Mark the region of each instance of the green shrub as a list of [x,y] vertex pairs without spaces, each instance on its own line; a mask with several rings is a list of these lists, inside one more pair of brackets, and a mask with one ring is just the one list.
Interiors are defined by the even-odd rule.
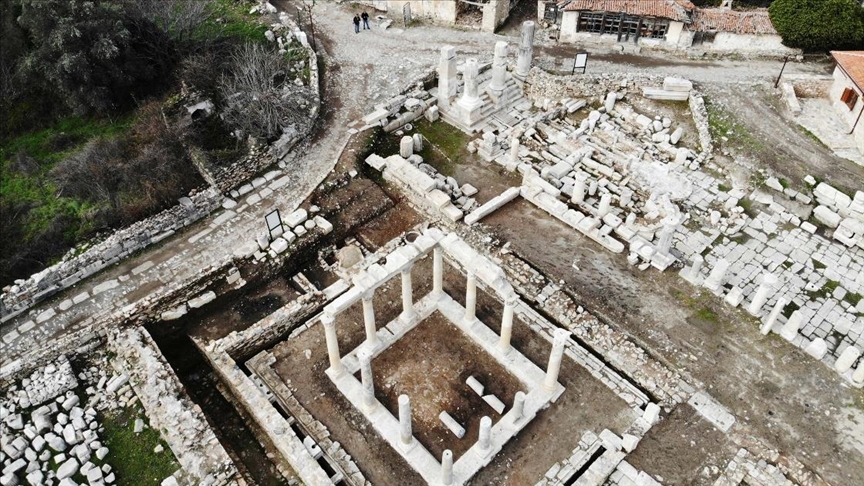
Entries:
[[864,44],[864,11],[859,0],[775,0],[768,9],[772,23],[783,39],[784,45],[809,51],[862,48]]

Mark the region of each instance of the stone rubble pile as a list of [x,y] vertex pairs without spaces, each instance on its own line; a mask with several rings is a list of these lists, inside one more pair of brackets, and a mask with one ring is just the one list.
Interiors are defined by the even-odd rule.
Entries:
[[[83,403],[74,390],[78,383],[66,358],[62,358],[21,381],[21,391],[14,385],[7,390],[6,398],[0,399],[0,415],[2,434],[2,450],[0,456],[3,466],[0,482],[1,486],[57,484],[64,486],[72,486],[76,484],[105,485],[115,483],[115,476],[106,460],[110,450],[101,442],[102,427],[98,420],[97,409],[102,410],[134,401],[127,385],[124,389],[125,377],[114,377],[109,381],[104,371],[93,367],[79,375],[84,383],[98,377],[98,385],[86,387],[87,399]],[[102,396],[114,396],[118,397],[99,401]]]

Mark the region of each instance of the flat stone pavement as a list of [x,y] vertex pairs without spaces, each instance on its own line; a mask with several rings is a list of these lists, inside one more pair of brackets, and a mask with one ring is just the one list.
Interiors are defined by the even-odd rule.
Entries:
[[[263,216],[275,207],[286,214],[296,209],[333,168],[350,135],[348,127],[379,103],[394,95],[409,82],[436,65],[440,47],[446,44],[456,45],[458,56],[474,55],[483,60],[491,57],[494,43],[499,40],[510,41],[512,54],[518,38],[422,24],[402,30],[397,23],[382,31],[377,20],[372,22],[373,29],[355,34],[351,22],[352,13],[348,6],[322,5],[315,9],[315,23],[319,55],[327,65],[321,74],[325,84],[322,96],[322,124],[312,141],[296,148],[286,158],[286,169],[239,200],[236,208],[218,211],[165,241],[63,292],[3,325],[0,331],[0,370],[29,351],[63,335],[87,327],[100,318],[163,289],[168,284],[189,280],[211,265],[225,260],[239,247],[264,231]],[[721,62],[689,62],[621,56],[592,62],[592,70],[614,73],[634,72],[632,62],[647,72],[721,83],[740,83],[770,77],[776,72],[777,63],[773,61]],[[539,38],[534,60],[541,66],[565,66],[576,46],[542,46]],[[789,73],[809,73],[825,70],[821,64],[792,64],[786,68]],[[273,3],[290,12],[294,10],[291,1],[281,0]]]

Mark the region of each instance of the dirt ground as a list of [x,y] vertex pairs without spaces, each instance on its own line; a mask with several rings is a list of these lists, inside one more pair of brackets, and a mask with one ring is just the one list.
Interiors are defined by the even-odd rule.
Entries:
[[[684,404],[675,409],[666,419],[653,427],[640,442],[636,450],[625,459],[638,469],[648,471],[652,474],[663,479],[664,484],[673,485],[712,485],[716,479],[717,472],[722,471],[738,450],[728,441],[727,437],[699,415],[691,406]],[[681,450],[686,450],[687,454],[682,455]]]
[[[763,337],[758,332],[758,323],[744,312],[732,309],[689,285],[670,272],[640,271],[628,265],[623,256],[611,254],[525,201],[516,200],[482,221],[503,240],[511,242],[511,249],[555,280],[563,280],[585,306],[612,325],[634,336],[656,354],[704,386],[714,398],[732,411],[738,420],[735,430],[742,435],[762,438],[783,453],[792,454],[835,485],[864,484],[864,454],[853,445],[864,421],[864,391],[850,389],[830,370],[774,335]],[[688,459],[689,447],[679,452],[683,467]],[[844,422],[843,417],[850,417],[854,427]],[[708,320],[699,317],[714,315]]]
[[756,145],[749,147],[731,147],[732,153],[746,163],[754,164],[758,167],[766,167],[791,183],[791,187],[799,189],[805,187],[803,180],[807,174],[823,180],[840,189],[853,193],[864,185],[864,168],[846,159],[837,156],[829,149],[809,136],[793,121],[788,119],[786,110],[778,96],[772,89],[762,85],[706,84],[701,85],[711,102],[717,104],[725,111],[733,114],[735,120],[743,126]]
[[[435,312],[372,361],[377,397],[393,416],[398,417],[398,396],[406,393],[411,399],[414,437],[436,457],[440,457],[445,449],[452,450],[455,462],[477,441],[481,416],[489,416],[495,424],[502,417],[465,383],[470,375],[484,385],[484,393],[492,393],[510,408],[516,391],[526,391],[524,385],[439,312]],[[463,439],[457,438],[439,419],[440,411],[446,411],[467,430]]]
[[[473,480],[472,484],[531,485],[555,463],[569,456],[584,432],[590,430],[597,433],[607,428],[619,434],[634,420],[634,413],[627,404],[573,361],[565,357],[559,380],[566,388],[560,399],[533,421]],[[374,484],[390,485],[419,484],[423,483],[403,459],[387,445],[323,374],[329,364],[323,334],[320,328],[314,328],[291,340],[280,343],[272,351],[277,360],[274,367],[304,407],[324,424],[355,460],[367,478]],[[410,381],[417,390],[408,392],[411,397],[420,392],[421,384],[430,379],[435,390],[448,386],[466,388],[463,375],[474,372],[473,364],[480,364],[477,377],[486,385],[481,372],[495,368],[482,358],[464,350],[472,348],[457,340],[440,338],[448,332],[448,324],[418,328],[419,334],[408,338],[412,341],[393,346],[393,353],[416,354],[413,360],[398,360],[413,373],[423,370],[423,360],[440,353],[451,353],[466,361],[449,363],[455,367],[445,373],[459,376],[458,380],[432,376]],[[512,345],[541,368],[545,368],[552,345],[536,335],[517,317],[514,322]],[[341,352],[346,352],[360,344],[365,338],[361,305],[357,303],[336,318]],[[373,302],[379,326],[397,317],[401,311],[401,283],[397,277],[377,290]],[[392,388],[385,390],[390,375],[406,371],[401,368],[387,374],[388,365],[378,366],[379,361],[393,359],[389,350],[373,361],[378,397],[392,411],[397,410],[392,402],[403,389],[394,384]],[[478,288],[477,316],[493,330],[499,332],[503,304]],[[416,264],[412,272],[415,299],[419,299],[431,289],[431,258],[427,257]],[[464,275],[446,266],[444,290],[464,306]],[[493,389],[507,403],[511,403],[515,385],[491,382]],[[470,423],[463,442],[469,446],[476,440],[476,424]],[[421,442],[437,454],[445,445],[432,443],[421,436]]]

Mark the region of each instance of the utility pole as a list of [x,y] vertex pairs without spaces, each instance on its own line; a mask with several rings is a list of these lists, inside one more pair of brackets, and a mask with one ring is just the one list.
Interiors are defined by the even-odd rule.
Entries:
[[779,75],[778,76],[774,84],[774,87],[777,88],[781,79],[784,70],[789,59],[789,55],[784,57],[784,62]]

